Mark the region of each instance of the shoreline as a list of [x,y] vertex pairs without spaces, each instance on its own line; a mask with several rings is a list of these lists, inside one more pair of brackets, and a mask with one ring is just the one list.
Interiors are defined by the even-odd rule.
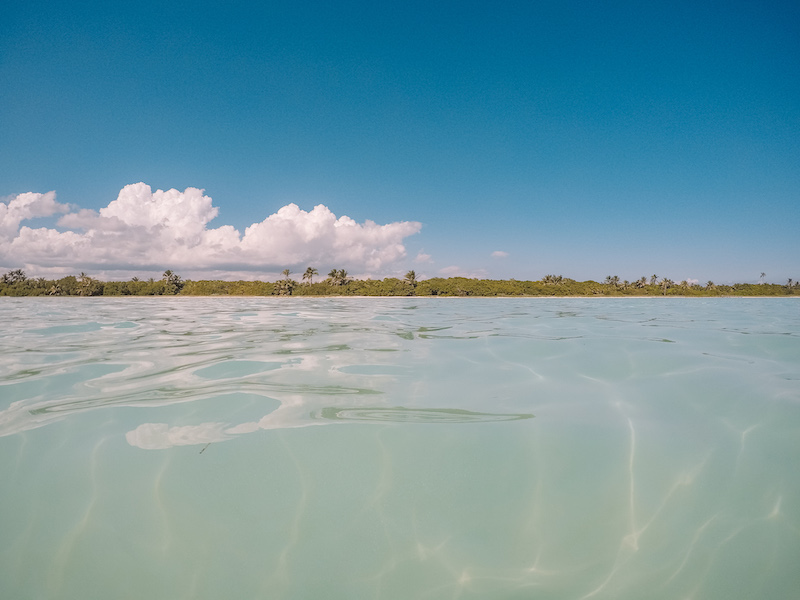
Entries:
[[253,298],[291,300],[304,299],[397,299],[420,300],[427,299],[436,300],[515,299],[542,299],[547,300],[570,299],[600,299],[615,300],[638,299],[697,299],[701,300],[716,299],[754,299],[758,298],[771,299],[800,299],[800,295],[725,295],[713,296],[691,295],[602,295],[501,295],[493,296],[467,295],[463,296],[445,295],[429,295],[413,296],[391,295],[251,295],[221,294],[213,295],[165,294],[163,295],[106,295],[86,296],[72,295],[68,296],[48,295],[26,296],[0,296],[0,298],[94,299],[189,299],[193,298],[204,299],[232,299]]

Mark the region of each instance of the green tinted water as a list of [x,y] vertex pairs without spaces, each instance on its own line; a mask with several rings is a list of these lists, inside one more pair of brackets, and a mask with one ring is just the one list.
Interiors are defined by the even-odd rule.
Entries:
[[1,299],[4,332],[0,337],[0,598],[553,598],[796,598],[800,582],[800,304],[791,300],[337,299]]

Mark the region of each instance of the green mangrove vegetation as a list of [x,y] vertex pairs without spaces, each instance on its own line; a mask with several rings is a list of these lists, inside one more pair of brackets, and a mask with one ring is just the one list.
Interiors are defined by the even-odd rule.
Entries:
[[480,297],[507,296],[689,296],[709,297],[722,296],[800,296],[800,282],[790,279],[783,285],[763,282],[763,273],[760,283],[718,285],[711,281],[703,285],[687,281],[678,282],[654,275],[633,281],[622,280],[616,275],[609,275],[602,281],[578,281],[558,275],[547,274],[539,281],[495,280],[460,277],[420,279],[412,269],[401,279],[389,277],[381,280],[351,278],[345,269],[332,269],[325,280],[313,281],[318,272],[316,268],[308,267],[299,282],[293,279],[290,269],[283,270],[281,279],[275,282],[258,281],[185,280],[171,270],[165,271],[161,279],[141,280],[135,277],[128,281],[102,281],[82,273],[77,276],[70,275],[59,279],[29,278],[22,269],[11,270],[0,277],[0,296],[157,296],[169,295],[204,296],[270,296],[274,295],[315,296],[472,296]]

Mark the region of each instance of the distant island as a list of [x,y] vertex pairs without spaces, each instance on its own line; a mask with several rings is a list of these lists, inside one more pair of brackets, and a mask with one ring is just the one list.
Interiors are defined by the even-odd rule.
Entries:
[[282,278],[275,282],[255,281],[187,280],[170,270],[165,271],[161,279],[141,280],[135,277],[128,281],[101,281],[83,273],[54,280],[43,278],[29,278],[21,268],[7,272],[0,278],[0,296],[238,296],[368,296],[519,297],[575,296],[579,297],[674,296],[709,297],[732,296],[800,296],[800,282],[790,279],[783,285],[767,283],[718,285],[711,281],[703,285],[687,281],[677,282],[654,275],[633,281],[622,280],[617,276],[607,276],[604,281],[578,281],[558,275],[547,275],[537,281],[475,279],[463,277],[435,278],[418,280],[415,271],[409,271],[403,279],[387,278],[380,280],[351,278],[344,269],[333,269],[324,280],[314,282],[318,270],[309,266],[299,282],[292,278],[289,269],[283,271]]

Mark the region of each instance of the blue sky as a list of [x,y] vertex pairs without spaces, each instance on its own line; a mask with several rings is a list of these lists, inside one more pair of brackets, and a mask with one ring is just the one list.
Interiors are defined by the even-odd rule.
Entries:
[[[723,282],[800,279],[800,7],[794,2],[262,2],[257,3],[75,2],[35,3],[12,1],[0,7],[0,196],[5,204],[5,238],[0,238],[0,268],[24,267],[34,275],[85,271],[111,278],[172,267],[191,276],[271,277],[282,269],[347,267],[351,273],[379,277],[415,270],[425,276],[459,274],[497,278],[538,279],[549,272],[582,280],[652,275]],[[113,235],[163,237],[145,252],[144,243],[114,244]],[[157,189],[186,193],[167,203]],[[334,220],[345,216],[357,225],[334,228]],[[292,203],[301,210],[271,217]],[[200,230],[183,218],[198,213]],[[137,201],[150,216],[137,221]],[[262,225],[245,241],[246,228]],[[182,223],[163,211],[180,211]],[[148,190],[125,188],[143,181]]]

